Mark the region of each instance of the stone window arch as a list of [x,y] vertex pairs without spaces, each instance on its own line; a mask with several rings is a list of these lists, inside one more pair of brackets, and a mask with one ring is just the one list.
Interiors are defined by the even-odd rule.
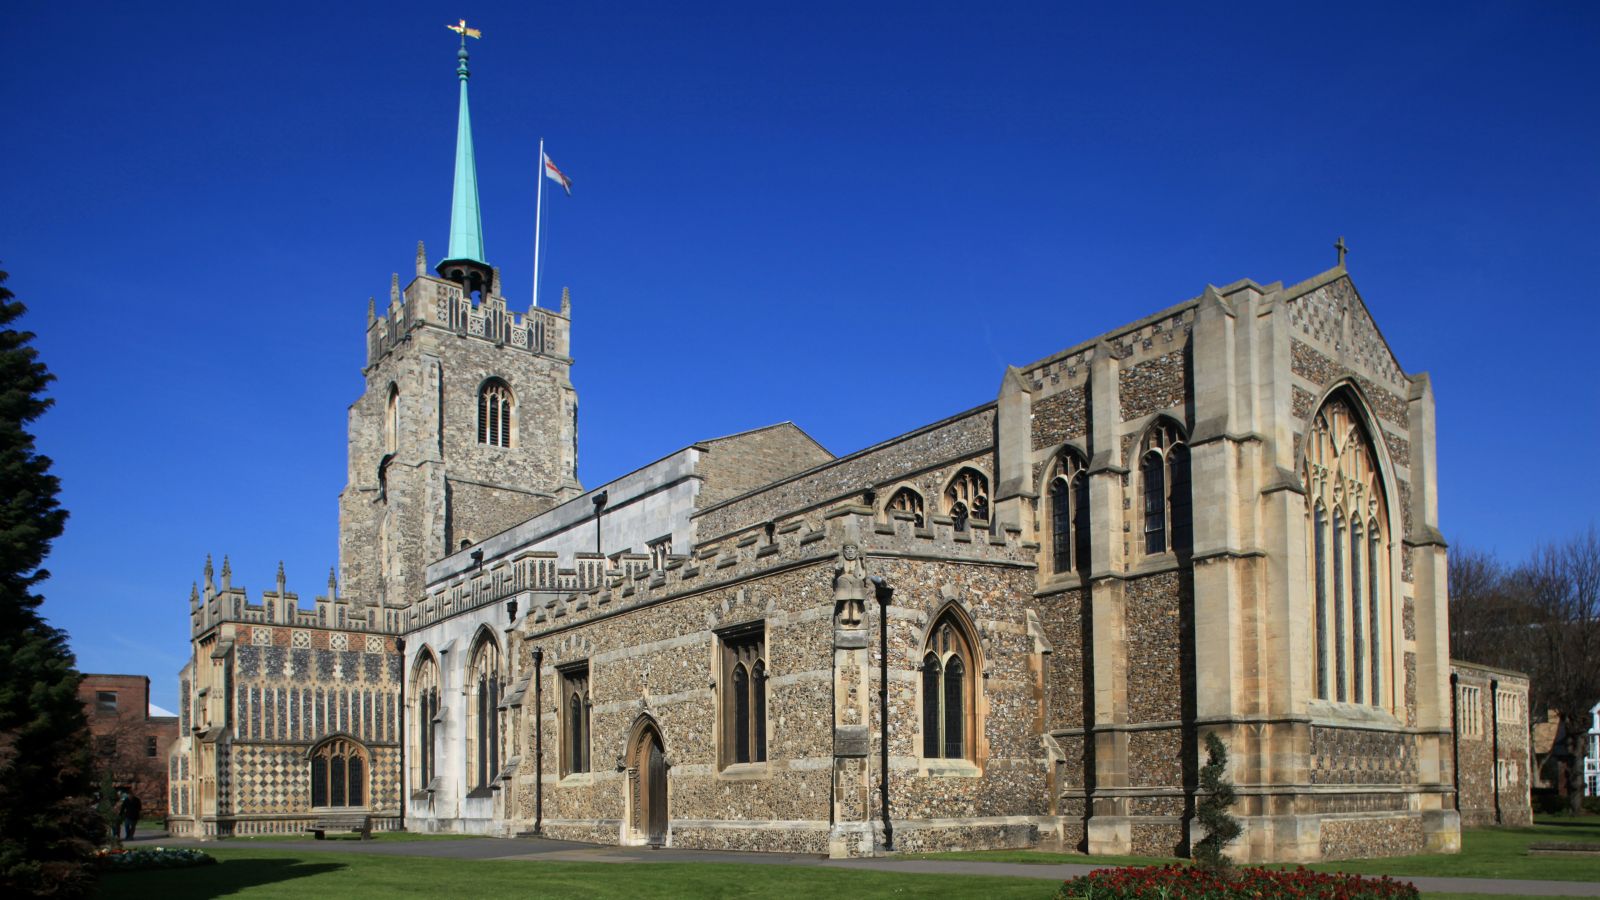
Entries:
[[479,388],[478,419],[478,440],[480,444],[509,448],[513,446],[515,405],[515,398],[508,384],[497,376],[486,380]]
[[722,766],[764,762],[767,758],[767,684],[766,646],[764,623],[759,622],[726,629],[718,633],[719,653],[719,698],[721,727],[720,760]]
[[925,503],[924,499],[920,492],[909,486],[904,486],[894,491],[885,505],[885,511],[892,520],[895,513],[906,514],[910,516],[916,528],[924,528],[926,524]]
[[953,520],[956,531],[965,531],[970,520],[987,523],[990,518],[989,480],[986,474],[968,465],[959,469],[948,484],[944,492],[945,511]]
[[413,667],[411,691],[412,720],[416,726],[416,740],[412,752],[413,790],[427,790],[436,776],[436,757],[437,721],[440,711],[440,690],[438,661],[430,650],[424,646]]
[[370,770],[368,750],[352,738],[344,736],[333,736],[313,747],[309,753],[311,807],[316,808],[339,807],[367,807],[367,775]]
[[1192,550],[1192,499],[1189,450],[1185,434],[1177,423],[1162,417],[1150,426],[1141,442],[1139,465],[1140,506],[1142,514],[1145,555],[1171,552],[1186,553]]
[[384,428],[384,448],[386,453],[392,455],[397,451],[399,434],[398,420],[400,393],[396,384],[390,383],[385,407]]
[[924,643],[921,670],[921,694],[922,756],[928,759],[976,759],[976,737],[980,733],[977,712],[977,694],[979,663],[976,653],[977,644],[969,623],[953,608],[947,608],[934,622]]
[[1048,512],[1050,529],[1052,566],[1055,573],[1077,572],[1081,575],[1088,572],[1091,535],[1089,481],[1086,463],[1080,453],[1069,446],[1058,455],[1055,465],[1056,471],[1047,488]]
[[590,668],[588,660],[560,667],[561,691],[561,770],[563,775],[591,772],[591,719],[592,703],[590,691]]
[[1389,585],[1391,540],[1386,492],[1376,447],[1355,399],[1342,389],[1331,394],[1313,417],[1306,438],[1302,474],[1308,493],[1307,550],[1313,565],[1309,566],[1316,696],[1328,700],[1385,706],[1384,686],[1392,677],[1392,598]]
[[500,654],[498,644],[485,628],[479,632],[479,637],[469,658],[468,675],[468,707],[467,740],[468,784],[475,790],[489,790],[499,773],[501,756],[501,712],[499,708],[504,681],[500,669]]

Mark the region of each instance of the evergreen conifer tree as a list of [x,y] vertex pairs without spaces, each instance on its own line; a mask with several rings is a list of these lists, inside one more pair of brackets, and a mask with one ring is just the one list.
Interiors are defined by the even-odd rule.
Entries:
[[1207,762],[1199,772],[1199,792],[1201,796],[1197,808],[1196,817],[1206,834],[1194,847],[1194,859],[1200,865],[1212,868],[1223,868],[1230,864],[1223,852],[1226,845],[1240,836],[1243,826],[1228,812],[1236,797],[1234,786],[1227,777],[1227,751],[1225,745],[1213,731],[1206,735]]
[[105,831],[95,812],[89,733],[77,690],[80,679],[63,632],[48,625],[38,612],[42,599],[33,590],[49,573],[40,568],[52,540],[61,534],[66,516],[56,501],[60,481],[49,473],[50,459],[38,454],[26,426],[38,418],[52,403],[42,393],[53,378],[29,344],[34,334],[12,327],[25,308],[4,285],[7,275],[0,270],[0,895],[81,896],[93,890],[92,852]]

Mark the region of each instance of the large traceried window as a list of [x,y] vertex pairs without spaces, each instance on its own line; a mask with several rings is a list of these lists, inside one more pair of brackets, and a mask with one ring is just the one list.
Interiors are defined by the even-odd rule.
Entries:
[[952,610],[941,615],[929,632],[922,665],[922,754],[925,758],[972,759],[975,752],[975,735],[977,731],[975,690],[977,665],[972,637],[964,621]]
[[468,675],[469,696],[468,701],[469,722],[467,731],[468,743],[469,783],[476,790],[488,789],[499,775],[501,743],[501,713],[499,707],[503,684],[500,668],[498,644],[484,632],[473,650]]
[[990,520],[989,486],[987,476],[973,468],[965,467],[958,471],[945,490],[946,513],[953,519],[956,532],[966,530],[970,519],[986,523]]
[[906,514],[910,516],[916,529],[925,527],[925,504],[922,495],[910,487],[901,487],[891,496],[885,507],[885,511],[891,515],[898,513]]
[[1321,699],[1385,706],[1383,690],[1390,664],[1388,620],[1392,610],[1389,587],[1389,529],[1384,487],[1372,441],[1349,398],[1337,393],[1315,415],[1307,439],[1303,475],[1307,489],[1310,564],[1316,694]]
[[591,710],[589,665],[587,661],[560,668],[561,688],[561,770],[563,775],[591,772],[591,734],[590,730]]
[[1090,554],[1089,485],[1087,470],[1082,457],[1075,451],[1069,449],[1061,454],[1057,463],[1057,475],[1051,480],[1048,491],[1053,571],[1057,573],[1073,572],[1086,573]]
[[480,387],[479,404],[478,441],[482,444],[501,447],[512,447],[514,398],[509,386],[500,378],[490,378]]
[[369,770],[367,749],[351,739],[340,737],[328,740],[314,748],[310,754],[311,807],[366,807],[366,775]]
[[722,725],[720,755],[723,766],[764,762],[767,756],[766,713],[767,668],[764,623],[756,623],[719,632],[720,654],[719,700]]
[[425,649],[415,665],[412,683],[412,710],[416,739],[412,754],[415,791],[427,790],[435,776],[437,721],[440,709],[439,667],[432,653]]
[[1147,555],[1172,551],[1186,553],[1192,549],[1192,510],[1189,451],[1184,434],[1174,422],[1163,419],[1156,422],[1146,434],[1142,443],[1139,467],[1143,516],[1144,550]]

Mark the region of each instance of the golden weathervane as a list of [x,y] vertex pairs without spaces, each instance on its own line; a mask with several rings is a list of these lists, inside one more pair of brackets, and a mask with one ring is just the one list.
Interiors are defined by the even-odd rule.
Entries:
[[481,39],[481,30],[468,27],[465,19],[461,19],[458,24],[448,24],[447,28],[462,36],[463,40],[467,37]]

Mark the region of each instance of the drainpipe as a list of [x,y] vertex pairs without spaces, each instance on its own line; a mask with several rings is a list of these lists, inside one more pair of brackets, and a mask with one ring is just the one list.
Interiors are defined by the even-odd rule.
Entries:
[[1498,679],[1491,679],[1490,685],[1491,691],[1491,732],[1493,769],[1493,790],[1495,821],[1497,825],[1502,824],[1499,759],[1498,710]]
[[603,554],[601,534],[601,516],[604,508],[608,501],[608,491],[602,491],[592,497],[596,527],[596,554]]
[[1450,677],[1451,701],[1451,723],[1453,779],[1455,788],[1453,804],[1455,810],[1459,815],[1460,809],[1460,796],[1461,792],[1459,758],[1459,741],[1458,674],[1452,673]]
[[879,625],[880,635],[880,663],[879,682],[880,726],[880,801],[885,842],[884,849],[889,852],[894,852],[893,830],[890,813],[890,757],[888,740],[889,722],[888,683],[888,610],[894,591],[881,576],[874,576],[872,580],[875,590],[875,595],[880,607]]
[[543,649],[535,646],[532,653],[534,667],[535,701],[535,761],[536,788],[535,821],[532,833],[536,836],[542,836],[542,671]]

